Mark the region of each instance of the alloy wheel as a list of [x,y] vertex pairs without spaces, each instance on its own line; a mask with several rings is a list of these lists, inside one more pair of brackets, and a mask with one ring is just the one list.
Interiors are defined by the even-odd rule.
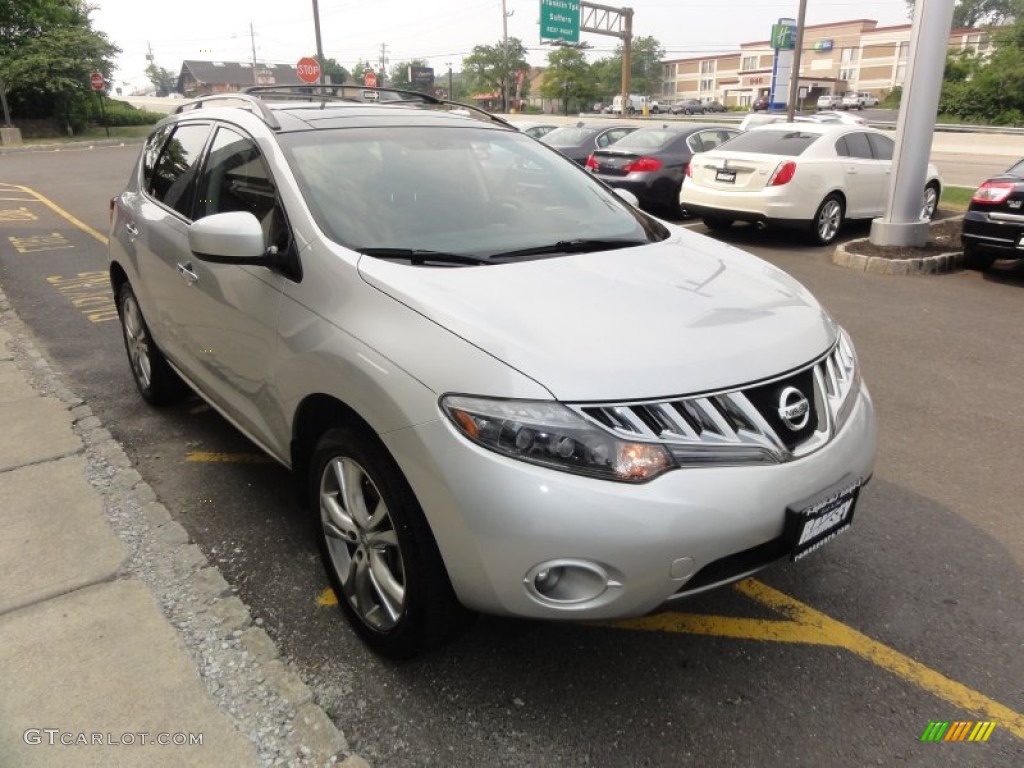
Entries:
[[925,188],[923,198],[921,216],[922,220],[931,220],[935,215],[938,203],[938,192],[934,186],[929,185]]
[[122,315],[122,324],[130,361],[134,375],[143,389],[149,389],[152,381],[152,366],[149,340],[140,310],[134,296],[129,295],[123,302]]
[[833,198],[828,200],[822,205],[817,220],[817,232],[820,243],[826,244],[830,243],[836,236],[839,230],[842,219],[842,207],[838,200]]
[[329,460],[324,467],[320,483],[320,519],[331,563],[342,586],[343,597],[366,625],[378,631],[387,632],[397,626],[404,612],[406,600],[405,570],[397,535],[386,504],[374,481],[360,464],[348,457],[338,456]]

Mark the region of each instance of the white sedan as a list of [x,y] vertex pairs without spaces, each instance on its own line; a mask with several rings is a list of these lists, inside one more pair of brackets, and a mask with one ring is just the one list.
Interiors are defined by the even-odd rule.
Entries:
[[[736,220],[772,226],[786,226],[806,229],[814,243],[825,245],[834,241],[845,219],[869,219],[883,214],[887,203],[894,143],[886,133],[862,125],[800,123],[767,124],[739,135],[714,151],[699,154],[690,162],[680,195],[680,206],[715,231],[729,227]],[[924,220],[934,217],[941,192],[941,180],[935,167],[929,164],[923,191],[921,215]]]

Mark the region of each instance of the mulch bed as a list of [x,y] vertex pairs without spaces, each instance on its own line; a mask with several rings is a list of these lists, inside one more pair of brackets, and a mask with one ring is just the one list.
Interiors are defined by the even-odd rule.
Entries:
[[894,259],[906,259],[933,256],[945,253],[961,251],[960,237],[962,226],[962,216],[958,213],[940,211],[936,219],[931,223],[929,239],[923,247],[891,246],[878,246],[871,243],[867,239],[851,241],[845,244],[846,250],[851,253]]

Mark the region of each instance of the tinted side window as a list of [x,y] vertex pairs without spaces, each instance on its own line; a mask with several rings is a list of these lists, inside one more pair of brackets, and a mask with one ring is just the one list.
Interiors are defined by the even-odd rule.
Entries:
[[845,135],[846,142],[849,152],[849,156],[860,159],[874,159],[867,135],[859,132],[856,132]]
[[196,180],[197,162],[210,131],[210,126],[205,124],[178,125],[164,146],[155,165],[148,191],[153,197],[190,218]]
[[843,157],[848,157],[852,155],[847,144],[845,137],[840,137],[835,143],[835,149],[838,156]]
[[143,150],[142,157],[143,188],[147,191],[151,189],[152,180],[154,169],[160,153],[169,134],[174,126],[168,125],[154,132],[147,141]]
[[882,160],[891,160],[894,152],[894,141],[887,137],[874,134],[867,134],[875,159]]

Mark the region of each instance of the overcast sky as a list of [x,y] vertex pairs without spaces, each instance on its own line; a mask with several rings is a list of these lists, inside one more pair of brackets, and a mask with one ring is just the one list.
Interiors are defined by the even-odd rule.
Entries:
[[[151,0],[93,0],[92,23],[122,49],[116,80],[143,83],[147,45],[151,45],[157,64],[177,74],[184,59],[251,61],[254,38],[257,60],[289,64],[316,52],[312,0],[250,0],[246,3],[217,0],[174,0],[158,3]],[[376,63],[386,42],[389,66],[416,58],[426,59],[440,73],[450,61],[458,72],[461,59],[476,45],[497,43],[502,37],[502,0],[319,0],[323,53],[350,68],[360,58]],[[671,58],[734,50],[742,42],[768,39],[771,26],[779,17],[797,17],[799,0],[630,0],[621,4],[634,8],[633,36],[655,36]],[[808,0],[807,25],[860,18],[876,19],[882,26],[908,23],[905,0]],[[528,48],[530,63],[543,66],[550,47],[539,45],[539,0],[506,0],[509,36],[519,37]],[[583,33],[581,37],[593,47],[592,59],[608,54],[616,48],[616,38]],[[600,4],[619,7],[613,0],[604,0]]]

